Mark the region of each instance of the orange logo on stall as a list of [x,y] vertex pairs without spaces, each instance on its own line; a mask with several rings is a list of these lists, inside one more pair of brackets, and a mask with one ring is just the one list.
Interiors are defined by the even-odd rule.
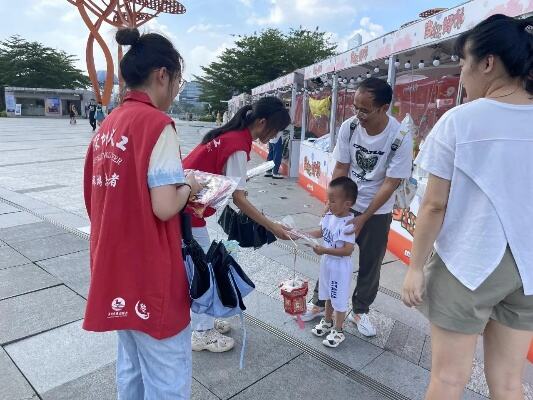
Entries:
[[406,230],[412,236],[414,236],[415,227],[416,223],[416,215],[409,209],[399,209],[395,208],[393,211],[393,220],[398,221],[401,223],[402,228]]

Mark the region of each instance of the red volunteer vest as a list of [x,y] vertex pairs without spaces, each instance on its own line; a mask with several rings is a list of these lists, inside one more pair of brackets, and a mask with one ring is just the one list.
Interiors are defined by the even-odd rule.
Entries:
[[152,151],[164,127],[174,123],[168,116],[155,108],[146,93],[133,91],[125,97],[124,104],[113,111],[104,121],[97,134],[93,137],[87,153],[84,172],[84,191],[86,207],[91,223],[90,250],[91,281],[83,328],[90,331],[105,331],[129,329],[141,331],[157,339],[172,337],[188,326],[190,319],[190,305],[187,279],[181,253],[181,238],[179,220],[177,216],[165,222],[158,219],[153,213],[147,179],[148,166]]
[[[229,157],[236,152],[241,151],[246,152],[249,162],[253,139],[251,134],[248,129],[237,131],[228,131],[217,138],[205,144],[198,145],[183,161],[183,167],[186,169],[192,169],[210,173],[222,175],[226,163]],[[206,221],[193,215],[191,223],[193,227],[201,227],[206,226]],[[204,218],[206,218],[214,214],[216,211],[210,208],[204,212]]]

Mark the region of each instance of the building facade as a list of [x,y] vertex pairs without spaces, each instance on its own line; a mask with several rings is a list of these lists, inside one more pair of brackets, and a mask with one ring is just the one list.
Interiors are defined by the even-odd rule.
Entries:
[[85,117],[86,115],[87,106],[92,98],[94,100],[94,93],[89,90],[83,90],[36,88],[12,87],[5,87],[5,102],[7,115],[11,117],[19,116],[44,117],[55,117],[60,118],[69,115],[70,107],[74,105],[79,115]]

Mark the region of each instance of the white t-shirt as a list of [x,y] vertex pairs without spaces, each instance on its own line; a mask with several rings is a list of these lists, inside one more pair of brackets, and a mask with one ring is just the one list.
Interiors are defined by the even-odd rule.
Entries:
[[[355,208],[359,212],[363,212],[367,209],[381,187],[386,177],[393,178],[407,178],[411,175],[413,146],[410,133],[405,136],[401,145],[394,153],[388,166],[387,162],[392,144],[400,129],[400,123],[394,118],[389,116],[389,122],[384,131],[378,135],[370,136],[361,125],[356,126],[350,142],[350,124],[357,117],[352,117],[344,122],[340,128],[336,145],[333,154],[334,159],[338,162],[346,164],[350,162],[350,178],[357,183],[359,192]],[[392,212],[395,198],[393,196],[374,214],[386,214]]]
[[242,151],[237,151],[228,158],[224,167],[224,175],[230,177],[237,178],[241,178],[237,186],[236,190],[245,190],[246,186],[247,168],[247,156],[246,152]]
[[147,178],[149,188],[152,188],[166,185],[177,184],[182,184],[186,181],[182,165],[179,154],[179,143],[177,134],[174,128],[169,124],[162,131],[157,142],[152,151],[149,163]]
[[[320,224],[322,229],[323,245],[327,248],[343,248],[345,243],[350,243],[355,244],[356,240],[355,233],[349,234],[345,232],[350,230],[347,224],[350,220],[354,218],[353,214],[341,218],[334,215],[329,211],[322,219]],[[339,258],[346,258],[350,260],[350,255],[345,257],[336,257]]]
[[501,262],[508,243],[519,270],[526,295],[533,295],[533,231],[531,219],[533,212],[533,105],[511,105],[487,99],[479,99],[450,110],[441,117],[427,138],[416,162],[423,169],[433,175],[452,181],[444,221],[435,245],[436,250],[452,274],[469,289],[476,290]]

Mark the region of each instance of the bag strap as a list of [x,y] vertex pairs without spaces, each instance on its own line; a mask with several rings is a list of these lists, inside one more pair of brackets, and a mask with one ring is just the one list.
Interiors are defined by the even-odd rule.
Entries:
[[399,129],[395,136],[395,137],[391,145],[391,150],[388,155],[387,158],[386,165],[387,169],[395,153],[401,146],[408,132],[409,131],[405,130]]

